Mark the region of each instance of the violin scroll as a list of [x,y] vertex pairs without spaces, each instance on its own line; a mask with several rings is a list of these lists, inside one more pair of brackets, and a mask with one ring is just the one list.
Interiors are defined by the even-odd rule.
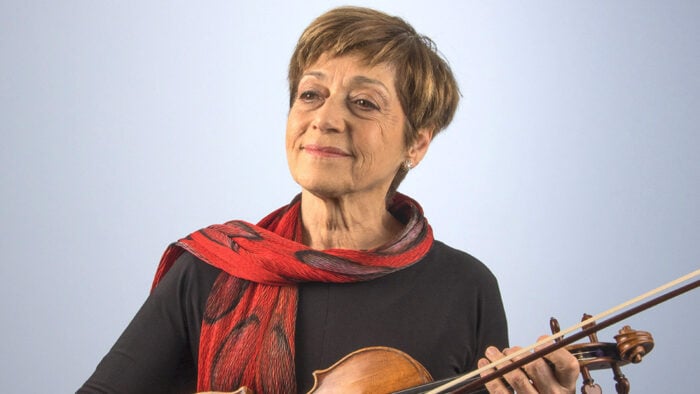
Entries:
[[[599,342],[597,334],[593,333],[589,335],[589,342],[569,345],[565,348],[574,355],[579,362],[583,381],[581,392],[585,394],[602,393],[602,390],[592,377],[590,371],[602,369],[612,369],[616,383],[616,390],[618,394],[629,394],[630,386],[629,381],[622,372],[620,367],[630,363],[640,363],[642,358],[652,350],[654,346],[653,338],[649,332],[636,330],[628,326],[624,326],[615,337],[615,343]],[[553,333],[557,333],[560,329],[557,320],[552,318],[549,323]],[[584,314],[582,321],[588,320],[591,316]],[[585,329],[589,325],[582,327]]]
[[617,343],[617,348],[621,359],[635,364],[641,362],[643,357],[653,349],[654,345],[653,339],[650,333],[648,332],[630,329],[630,326],[624,326],[619,332],[619,334],[614,337]]

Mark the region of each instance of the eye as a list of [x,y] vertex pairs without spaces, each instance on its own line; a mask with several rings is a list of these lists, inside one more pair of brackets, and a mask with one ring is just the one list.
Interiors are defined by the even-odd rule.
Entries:
[[363,110],[378,110],[379,108],[380,107],[373,102],[367,99],[357,99],[352,102],[355,104]]
[[306,102],[312,102],[320,98],[320,96],[318,92],[311,90],[307,90],[299,94],[299,100]]

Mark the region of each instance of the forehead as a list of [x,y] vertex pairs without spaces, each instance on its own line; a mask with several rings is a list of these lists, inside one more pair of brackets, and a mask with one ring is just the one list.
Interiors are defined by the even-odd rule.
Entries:
[[334,80],[345,81],[350,81],[355,84],[381,85],[390,92],[394,92],[395,76],[395,72],[393,67],[387,63],[371,64],[361,56],[351,54],[332,57],[326,54],[324,54],[316,61],[306,68],[302,74],[301,80],[307,78],[311,78],[330,81]]

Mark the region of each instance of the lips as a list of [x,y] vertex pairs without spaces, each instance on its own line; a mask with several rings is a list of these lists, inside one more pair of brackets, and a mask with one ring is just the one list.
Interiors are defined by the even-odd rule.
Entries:
[[312,144],[303,145],[302,149],[308,153],[315,156],[326,157],[349,157],[352,155],[347,152],[339,148],[334,147],[330,146],[324,146]]

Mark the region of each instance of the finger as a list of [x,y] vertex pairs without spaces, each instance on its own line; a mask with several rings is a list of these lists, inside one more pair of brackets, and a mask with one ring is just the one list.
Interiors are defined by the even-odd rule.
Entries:
[[[561,348],[545,356],[545,357],[553,366],[548,368],[562,387],[569,390],[576,390],[576,384],[580,370],[580,366],[577,359],[568,351],[563,348]],[[538,340],[538,342],[545,338],[547,336],[541,336]],[[538,347],[537,350],[542,347]]]
[[[503,379],[496,378],[484,384],[485,387],[490,394],[509,394],[513,392],[509,387],[505,385]],[[491,363],[487,358],[483,358],[478,361],[478,367],[483,368]],[[492,373],[496,372],[496,368],[492,368],[487,370],[480,374],[481,377],[484,377]]]
[[[537,392],[530,379],[523,369],[516,369],[503,375],[503,377],[510,386],[519,394],[536,394]],[[518,351],[520,348],[515,348],[505,349],[503,353],[499,351],[494,347],[489,347],[486,351],[486,356],[489,360],[494,361],[504,358],[508,354]],[[498,366],[495,369],[501,369],[513,362],[508,361]]]
[[[542,389],[547,388],[548,390],[560,388],[560,385],[551,368],[544,359],[540,358],[523,365],[522,369],[536,389]],[[514,348],[510,349],[506,349],[504,352],[507,356],[513,353],[519,348]],[[513,361],[519,361],[530,353],[513,358]]]

